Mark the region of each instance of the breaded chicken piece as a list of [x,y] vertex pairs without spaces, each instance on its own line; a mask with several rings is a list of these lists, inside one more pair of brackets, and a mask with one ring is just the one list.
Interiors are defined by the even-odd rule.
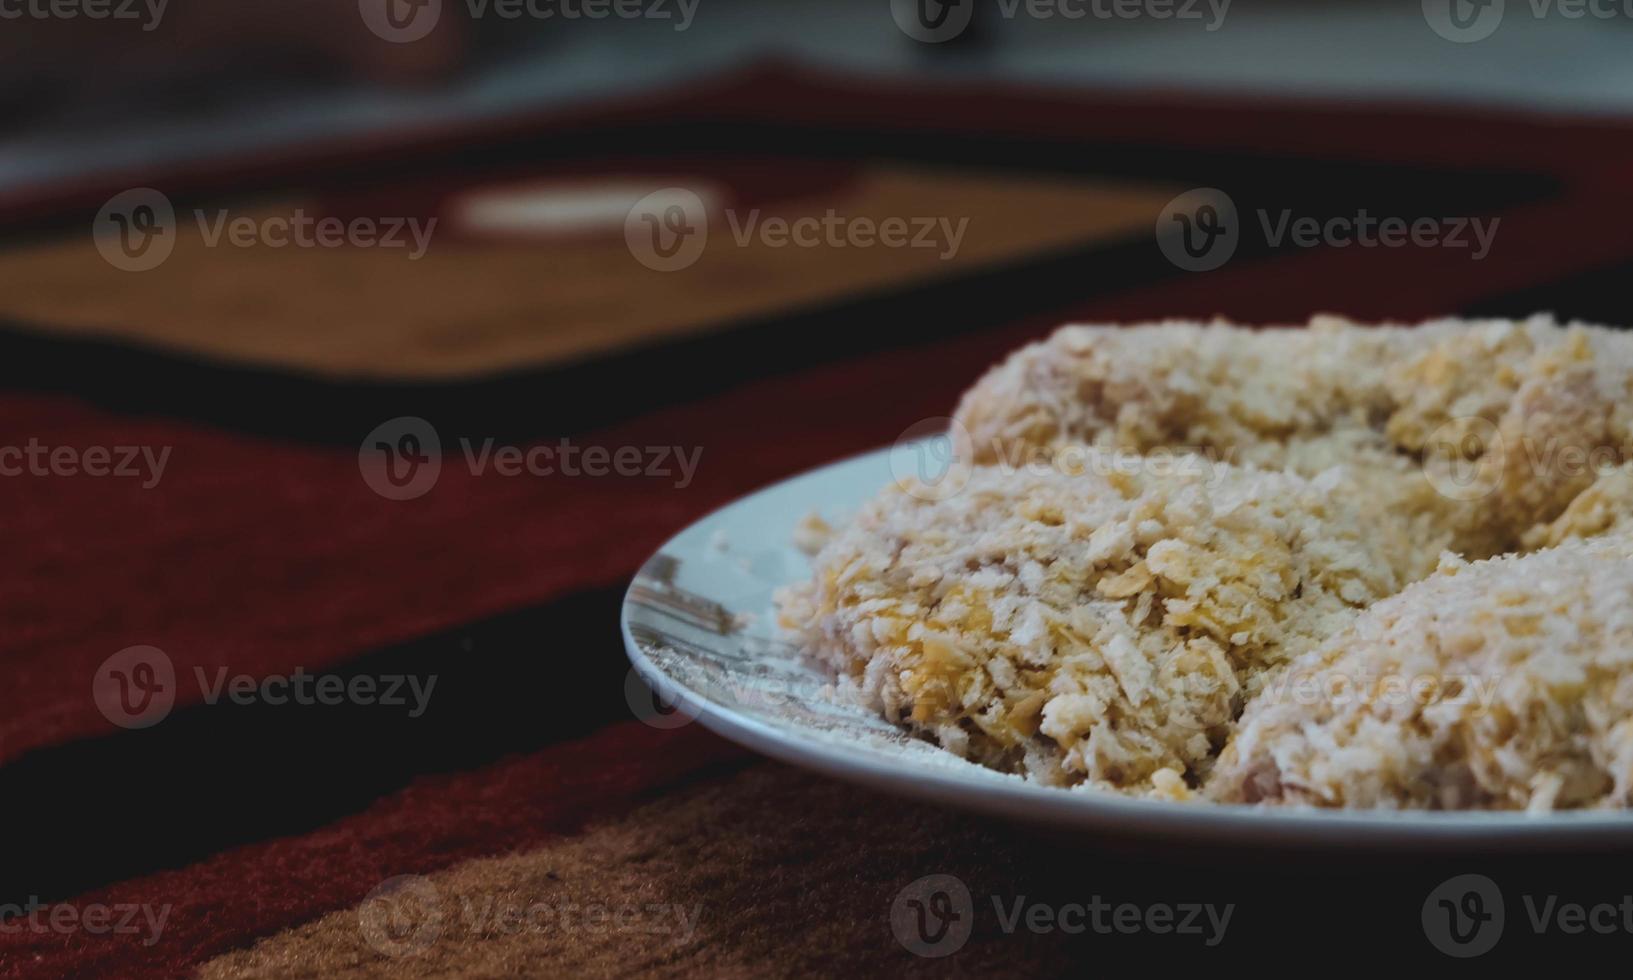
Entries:
[[[957,412],[975,452],[961,493],[911,484],[887,489],[848,526],[801,529],[816,551],[814,580],[779,594],[780,622],[873,709],[978,762],[1040,780],[1186,799],[1199,784],[1212,799],[1340,806],[1530,808],[1629,804],[1633,683],[1623,654],[1633,517],[1633,335],[1544,319],[1366,326],[1326,316],[1300,331],[1173,323],[1136,328],[1068,327],[1016,353],[967,392]],[[1519,548],[1551,550],[1468,565],[1442,552],[1482,558]],[[1346,698],[1320,686],[1352,682]]]
[[1585,490],[1576,496],[1561,515],[1553,521],[1533,527],[1524,537],[1522,544],[1528,550],[1557,546],[1571,540],[1582,540],[1633,529],[1633,465],[1624,465],[1602,475]]
[[1361,808],[1438,809],[1532,809],[1629,806],[1633,796],[1633,535],[1618,533],[1530,554],[1467,564],[1452,559],[1441,572],[1372,607],[1343,632],[1296,662],[1251,702],[1206,785],[1205,795],[1215,800]]
[[1306,329],[1252,329],[1224,324],[1165,323],[1133,328],[1070,326],[1013,354],[966,393],[955,417],[970,434],[977,462],[1020,461],[1077,442],[1142,451],[1174,446],[1221,455],[1230,461],[1312,475],[1342,464],[1362,498],[1412,524],[1414,548],[1428,561],[1444,547],[1477,558],[1512,550],[1532,526],[1553,520],[1604,470],[1633,454],[1633,336],[1606,328],[1558,324],[1543,316],[1521,322],[1437,320],[1417,326],[1361,326],[1336,317],[1316,317]]
[[1133,456],[1084,451],[1040,469],[974,468],[961,492],[945,497],[912,483],[888,488],[815,554],[813,581],[779,593],[780,622],[876,710],[981,763],[1055,784],[1089,783],[1120,790],[1182,797],[1207,769],[1244,702],[1276,667],[1345,626],[1360,609],[1402,588],[1412,571],[1389,544],[1397,538],[1373,512],[1362,513],[1336,483],[1203,461],[1158,470]]

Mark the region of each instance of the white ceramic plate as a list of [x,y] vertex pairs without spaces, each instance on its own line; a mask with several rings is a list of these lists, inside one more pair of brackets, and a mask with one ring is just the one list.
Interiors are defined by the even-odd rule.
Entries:
[[627,593],[620,620],[628,653],[641,678],[676,709],[673,713],[645,712],[649,724],[678,725],[695,720],[727,738],[780,760],[877,788],[1031,822],[1086,831],[1108,830],[1256,844],[1415,845],[1435,847],[1507,845],[1566,847],[1633,842],[1633,815],[1613,812],[1571,812],[1538,816],[1510,813],[1411,813],[1314,811],[1140,800],[1086,788],[1049,788],[980,767],[906,734],[860,708],[833,699],[825,676],[777,633],[771,599],[775,589],[808,576],[808,560],[790,543],[797,521],[814,510],[832,522],[844,518],[881,487],[921,467],[931,471],[946,454],[934,438],[903,444],[817,469],[762,490],[709,515],[673,538],[645,566]]

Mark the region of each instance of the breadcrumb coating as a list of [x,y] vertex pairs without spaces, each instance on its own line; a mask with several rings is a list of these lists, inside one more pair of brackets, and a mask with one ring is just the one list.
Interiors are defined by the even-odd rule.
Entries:
[[1520,556],[1508,556],[1471,564],[1451,560],[1442,571],[1371,607],[1348,628],[1299,660],[1249,704],[1204,791],[1218,801],[1412,809],[1530,809],[1627,806],[1633,802],[1633,561],[1633,538],[1624,533]]
[[1139,327],[1069,326],[1013,354],[966,393],[955,417],[970,435],[976,463],[1011,461],[1077,441],[1140,451],[1176,446],[1222,454],[1231,461],[1312,475],[1341,464],[1374,504],[1412,523],[1417,546],[1426,558],[1445,548],[1473,558],[1514,550],[1534,525],[1553,520],[1601,471],[1626,460],[1633,451],[1633,336],[1620,330],[1577,324],[1562,326],[1544,315],[1525,320],[1435,320],[1413,327],[1390,324],[1365,326],[1323,315],[1302,330],[1170,322]]
[[910,483],[886,489],[848,525],[803,525],[799,538],[814,554],[812,580],[779,593],[780,622],[871,708],[977,762],[1054,784],[1083,784],[1170,799],[1349,807],[1535,809],[1633,804],[1633,469],[1633,334],[1536,317],[1522,322],[1436,320],[1414,327],[1318,317],[1304,330],[1170,322],[1135,328],[1070,326],[1013,354],[965,394],[955,417],[971,440],[960,493]]
[[816,554],[814,580],[780,594],[781,621],[875,708],[977,761],[1055,784],[1087,782],[1122,790],[1176,794],[1203,774],[1245,699],[1257,690],[1265,673],[1338,629],[1361,609],[1405,584],[1375,517],[1360,512],[1332,482],[1222,465],[1155,474],[1102,453],[1083,453],[1080,467],[1011,473],[992,466],[976,469],[960,493],[937,501],[918,484],[887,488]]
[[1523,544],[1527,550],[1558,546],[1574,539],[1586,539],[1633,529],[1633,466],[1625,465],[1602,475],[1578,495],[1557,518],[1550,522],[1533,527],[1524,537]]

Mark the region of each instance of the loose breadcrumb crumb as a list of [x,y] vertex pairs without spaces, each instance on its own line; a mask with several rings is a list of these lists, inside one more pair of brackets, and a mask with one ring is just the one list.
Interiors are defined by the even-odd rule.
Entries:
[[807,555],[814,555],[821,549],[833,533],[833,529],[817,512],[812,512],[804,516],[794,530],[794,546]]

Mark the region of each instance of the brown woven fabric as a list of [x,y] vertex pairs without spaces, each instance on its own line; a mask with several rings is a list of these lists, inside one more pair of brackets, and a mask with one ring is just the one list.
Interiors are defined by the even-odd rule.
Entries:
[[[233,980],[265,976],[381,977],[624,976],[767,977],[947,971],[947,962],[914,957],[897,941],[891,927],[891,904],[905,885],[927,874],[955,873],[976,896],[1019,893],[1015,876],[1025,837],[980,819],[888,798],[783,767],[767,765],[648,806],[569,841],[511,857],[473,861],[424,879],[434,888],[442,922],[437,936],[408,941],[413,951],[390,957],[369,944],[359,909],[342,911],[206,964],[204,977]],[[1068,963],[1061,936],[1003,936],[989,908],[977,910],[977,932],[956,956],[958,968],[983,975],[1037,975]],[[593,906],[625,914],[626,927],[588,921]],[[497,909],[540,909],[520,924],[504,925]]]
[[[633,259],[619,228],[564,237],[496,240],[471,237],[443,215],[422,257],[409,261],[413,240],[404,230],[405,248],[231,246],[225,236],[210,247],[191,209],[178,205],[176,247],[161,266],[136,274],[116,269],[99,258],[90,234],[0,254],[0,314],[53,333],[113,337],[244,362],[336,375],[405,379],[447,377],[535,367],[881,289],[898,288],[1071,245],[1146,233],[1174,188],[1105,179],[1046,179],[882,169],[868,170],[833,189],[759,206],[758,220],[825,216],[946,220],[955,226],[968,219],[953,255],[938,247],[775,247],[753,235],[741,246],[725,217],[711,216],[706,250],[694,266],[669,273],[650,270]],[[325,215],[323,203],[307,199],[259,209],[230,208],[227,219]],[[338,202],[382,219],[404,214],[399,204]],[[739,229],[746,228],[753,204],[736,215]],[[204,208],[212,222],[220,209]]]
[[[1286,962],[1309,962],[1332,956],[1336,939],[1348,938],[1343,955],[1358,962],[1380,955],[1357,924],[1415,931],[1423,895],[1446,877],[1501,860],[1501,878],[1520,890],[1560,884],[1559,859],[1547,856],[1319,851],[1319,859],[1284,846],[1267,851],[1112,831],[1059,833],[892,797],[767,762],[659,800],[568,839],[512,856],[469,861],[384,894],[205,963],[199,974],[208,980],[301,977],[386,978],[441,977],[987,977],[1085,976],[1116,966],[1146,970],[1171,962],[1220,965],[1274,946]],[[913,951],[914,923],[909,900],[949,881],[969,894],[956,932],[925,956]],[[1586,895],[1620,887],[1611,861],[1590,881],[1571,884]],[[1171,912],[1160,931],[1145,925],[1153,907]]]

